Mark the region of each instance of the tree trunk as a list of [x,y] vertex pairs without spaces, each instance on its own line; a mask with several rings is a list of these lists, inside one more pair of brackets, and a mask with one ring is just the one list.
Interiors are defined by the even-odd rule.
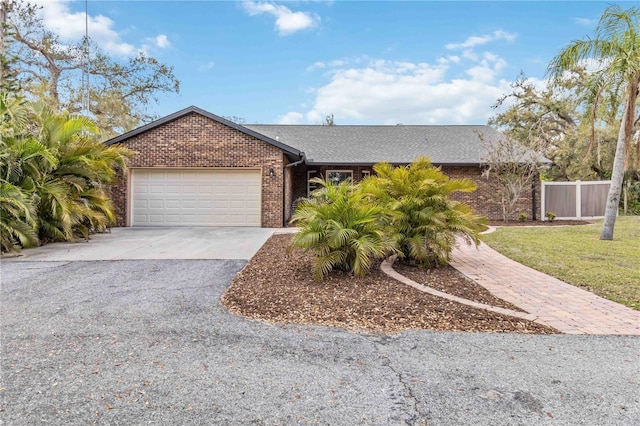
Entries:
[[613,240],[613,236],[615,221],[617,216],[624,175],[625,152],[626,132],[629,108],[629,96],[626,101],[619,132],[612,173],[611,184],[608,195],[603,226],[600,238],[600,240]]

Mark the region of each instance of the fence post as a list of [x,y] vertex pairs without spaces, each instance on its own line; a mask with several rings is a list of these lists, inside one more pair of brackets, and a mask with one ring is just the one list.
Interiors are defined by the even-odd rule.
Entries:
[[546,207],[545,196],[547,183],[546,181],[542,181],[541,194],[541,218],[542,222],[547,220],[546,213]]
[[574,183],[576,183],[576,216],[578,220],[582,220],[581,203],[581,184],[582,184],[581,180],[578,180]]

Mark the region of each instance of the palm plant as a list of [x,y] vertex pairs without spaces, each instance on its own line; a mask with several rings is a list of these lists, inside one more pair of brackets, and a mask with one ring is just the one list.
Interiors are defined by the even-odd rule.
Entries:
[[0,249],[2,252],[15,251],[20,247],[29,247],[38,245],[38,240],[36,232],[35,209],[28,195],[20,188],[6,181],[0,180]]
[[476,190],[476,183],[467,179],[450,179],[437,168],[432,166],[430,160],[425,157],[419,157],[411,164],[405,167],[395,167],[388,163],[379,163],[374,166],[375,175],[363,181],[363,191],[372,199],[386,206],[393,215],[393,227],[399,238],[399,254],[407,261],[425,266],[449,264],[451,253],[456,243],[456,236],[461,236],[467,243],[479,245],[479,233],[484,227],[485,219],[475,215],[468,205],[451,199],[450,195],[455,192],[470,192]]
[[335,269],[351,272],[356,276],[363,276],[370,270],[373,260],[381,258],[395,251],[396,244],[393,231],[389,228],[390,216],[382,206],[370,199],[348,180],[339,184],[317,178],[312,181],[322,187],[313,193],[311,199],[305,200],[298,204],[291,221],[302,228],[294,237],[291,246],[314,252],[314,277],[319,280]]
[[40,165],[49,161],[55,161],[53,157],[41,144],[29,137],[27,130],[28,118],[32,112],[28,103],[22,99],[11,95],[7,92],[3,92],[0,96],[0,248],[2,252],[17,250],[20,246],[27,247],[37,245],[38,241],[36,230],[37,225],[32,193],[29,187],[25,187],[21,185],[25,177],[35,173]]
[[29,103],[23,98],[8,92],[3,92],[0,92],[0,135],[3,139],[6,137],[15,136],[26,130],[32,109]]
[[[628,160],[626,147],[631,139],[635,117],[635,108],[640,86],[640,7],[634,7],[624,11],[616,4],[607,8],[601,17],[596,29],[595,38],[574,41],[557,55],[549,65],[548,72],[554,77],[559,77],[566,71],[589,59],[596,60],[602,67],[599,72],[603,74],[605,80],[616,84],[623,83],[625,87],[624,107],[618,137],[612,173],[612,181],[608,197],[603,227],[600,240],[612,240],[615,221],[617,215],[625,169],[625,164]],[[640,145],[636,157],[636,161],[640,161]]]
[[132,152],[122,147],[106,147],[96,139],[97,129],[91,121],[84,117],[65,114],[55,114],[48,108],[41,106],[38,108],[39,128],[39,140],[49,149],[56,153],[57,164],[44,179],[39,180],[35,189],[38,201],[39,233],[41,241],[70,240],[79,234],[87,239],[90,232],[102,231],[114,222],[113,206],[109,197],[107,185],[114,180],[116,175],[115,167],[124,167]]
[[43,170],[48,170],[56,164],[55,156],[36,140],[30,138],[22,139],[11,136],[3,138],[0,142],[0,213],[1,241],[2,251],[13,250],[20,246],[27,247],[37,245],[38,241],[36,229],[38,224],[36,204],[38,199],[35,195],[35,190],[37,183],[43,176]]
[[92,232],[102,231],[115,221],[114,208],[108,193],[108,186],[116,177],[115,167],[125,167],[131,151],[121,147],[106,147],[96,139],[97,129],[91,121],[83,117],[55,113],[47,107],[35,105],[2,93],[0,97],[0,186],[0,218],[2,222],[0,230],[2,251],[49,241],[70,240],[80,235],[86,238]]

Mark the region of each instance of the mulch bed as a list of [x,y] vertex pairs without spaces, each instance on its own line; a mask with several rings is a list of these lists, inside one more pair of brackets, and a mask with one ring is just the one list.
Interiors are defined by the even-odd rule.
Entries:
[[[443,331],[488,332],[501,332],[547,334],[558,333],[555,329],[521,319],[477,309],[444,299],[426,294],[396,281],[382,273],[377,266],[365,278],[355,278],[348,273],[334,272],[320,282],[313,281],[311,255],[298,250],[287,254],[292,235],[274,235],[260,250],[238,275],[222,297],[221,302],[229,311],[252,319],[283,324],[310,324],[341,327],[349,330],[391,334],[411,329],[423,329]],[[454,268],[440,268],[435,271],[415,271],[415,280],[422,283],[432,283],[439,290],[470,299],[505,307],[514,308],[505,302],[495,298],[482,287],[460,274]],[[408,266],[400,266],[403,274]]]
[[408,278],[418,283],[449,294],[473,301],[497,307],[523,312],[520,308],[495,296],[485,288],[470,279],[451,266],[447,266],[429,269],[419,268],[407,265],[399,261],[392,266],[396,271]]

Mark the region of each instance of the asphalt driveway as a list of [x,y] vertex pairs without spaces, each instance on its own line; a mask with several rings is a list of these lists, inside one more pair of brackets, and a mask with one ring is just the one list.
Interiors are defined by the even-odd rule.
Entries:
[[0,388],[0,422],[8,425],[63,424],[269,424],[386,425],[390,424],[437,425],[482,424],[636,425],[640,423],[640,338],[617,336],[535,336],[414,331],[392,336],[354,333],[326,327],[274,326],[228,314],[218,300],[234,275],[245,265],[246,260],[151,260],[55,261],[1,261],[2,373]]

